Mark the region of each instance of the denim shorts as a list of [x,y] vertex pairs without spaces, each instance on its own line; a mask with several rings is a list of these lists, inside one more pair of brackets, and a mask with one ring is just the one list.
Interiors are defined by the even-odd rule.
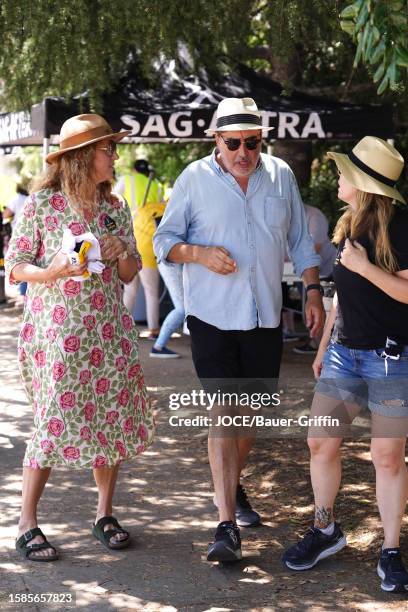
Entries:
[[322,371],[315,388],[316,392],[336,399],[345,403],[357,404],[361,408],[368,408],[371,412],[382,416],[397,417],[408,417],[408,346],[405,346],[398,360],[382,357],[383,348],[371,350],[352,349],[335,342],[330,342],[324,357]]

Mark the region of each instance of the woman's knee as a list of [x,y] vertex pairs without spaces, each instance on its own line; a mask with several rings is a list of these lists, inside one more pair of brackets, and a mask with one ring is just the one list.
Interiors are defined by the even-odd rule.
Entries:
[[329,461],[334,459],[338,457],[340,451],[341,439],[325,438],[320,438],[308,437],[308,444],[312,459],[313,458],[319,459],[323,461]]
[[391,443],[384,444],[372,444],[371,449],[371,457],[376,470],[384,470],[390,473],[397,473],[403,466],[405,470],[405,457],[404,446],[397,442],[393,444],[390,440]]

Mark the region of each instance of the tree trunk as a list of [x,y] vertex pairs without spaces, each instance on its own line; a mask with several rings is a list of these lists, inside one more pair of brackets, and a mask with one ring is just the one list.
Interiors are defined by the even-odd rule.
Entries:
[[[312,144],[309,142],[298,142],[294,140],[277,140],[274,144],[273,150],[275,155],[281,158],[289,164],[294,173],[298,183],[301,187],[309,185],[311,175],[312,153]],[[289,90],[294,88],[298,81],[300,73],[299,59],[301,55],[295,49],[291,56],[286,58],[271,57],[272,70],[271,71],[271,77],[280,83],[284,88]]]
[[296,141],[286,140],[277,140],[273,146],[273,152],[275,156],[281,158],[289,164],[295,176],[300,187],[308,186],[311,178],[312,150],[312,144],[305,142],[300,143]]

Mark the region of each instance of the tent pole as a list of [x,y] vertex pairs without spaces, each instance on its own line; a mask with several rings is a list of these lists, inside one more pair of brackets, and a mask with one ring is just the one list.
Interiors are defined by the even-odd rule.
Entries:
[[42,149],[43,155],[43,170],[47,169],[46,168],[46,156],[47,156],[49,152],[49,148],[50,140],[49,138],[43,138],[43,151]]

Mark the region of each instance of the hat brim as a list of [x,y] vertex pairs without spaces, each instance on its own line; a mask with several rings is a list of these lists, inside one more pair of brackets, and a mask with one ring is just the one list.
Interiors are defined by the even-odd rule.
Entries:
[[56,159],[65,153],[69,151],[79,149],[99,141],[108,139],[113,140],[116,142],[120,142],[123,138],[131,134],[133,130],[124,130],[119,132],[105,135],[97,138],[95,138],[75,146],[65,148],[49,153],[46,157],[46,162],[51,165]]
[[248,124],[242,123],[244,124],[234,124],[222,126],[221,128],[210,128],[203,131],[210,136],[214,135],[215,133],[227,131],[238,131],[255,130],[259,131],[260,130],[265,131],[269,131],[275,129],[274,127],[265,127],[248,123]]
[[404,204],[406,204],[404,197],[400,194],[398,190],[383,183],[371,177],[362,170],[353,164],[348,155],[330,151],[327,154],[328,158],[334,161],[341,172],[349,183],[361,191],[382,195],[395,199]]

